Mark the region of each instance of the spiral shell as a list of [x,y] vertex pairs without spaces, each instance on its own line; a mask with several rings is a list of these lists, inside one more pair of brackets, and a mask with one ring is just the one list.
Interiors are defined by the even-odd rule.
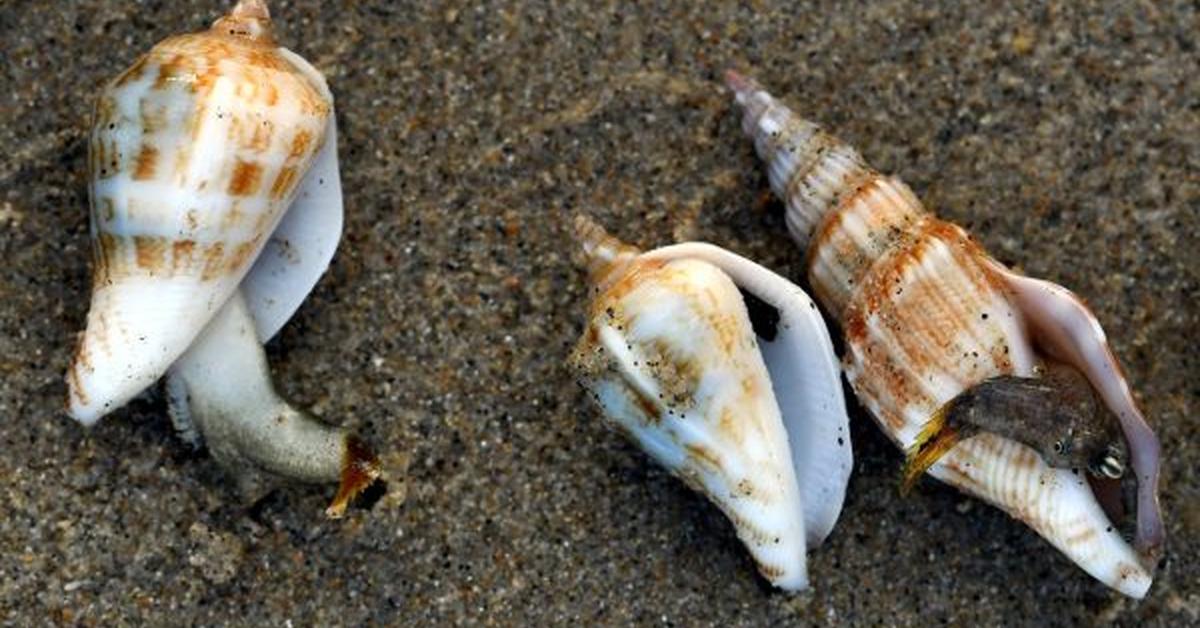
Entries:
[[244,497],[257,498],[284,478],[312,482],[340,482],[326,515],[340,518],[352,499],[382,475],[378,458],[346,429],[327,425],[292,407],[274,390],[262,345],[286,323],[327,268],[341,235],[343,213],[333,98],[320,73],[297,55],[273,44],[268,11],[263,0],[242,0],[206,32],[172,37],[157,45],[104,89],[97,103],[90,142],[91,218],[94,258],[92,307],[68,374],[68,410],[77,421],[90,425],[165,374],[169,413],[181,438],[194,446],[203,442],[215,461],[235,479]]
[[1141,557],[1121,537],[1102,510],[1084,478],[1066,469],[1050,468],[1031,447],[987,432],[959,442],[929,470],[935,477],[994,504],[1028,524],[1093,576],[1128,595],[1142,597],[1151,583],[1149,547],[1162,544],[1157,509],[1157,443],[1137,409],[1094,317],[1079,300],[1062,288],[1015,275],[993,260],[960,228],[928,213],[904,183],[873,171],[855,150],[793,113],[753,81],[731,72],[726,78],[744,114],[743,127],[766,164],[771,187],[786,203],[786,224],[793,238],[807,251],[807,277],[816,296],[842,328],[847,344],[843,368],[858,398],[898,447],[910,448],[928,419],[944,404],[979,382],[1001,375],[1033,376],[1047,356],[1067,362],[1085,373],[1121,422],[1139,470]]
[[92,305],[68,375],[70,413],[81,422],[92,423],[158,379],[194,339],[242,281],[296,195],[299,184],[315,160],[331,128],[333,102],[322,77],[297,55],[274,45],[265,8],[261,2],[243,2],[206,32],[174,36],[158,44],[103,89],[96,103],[89,155],[93,273]]
[[[799,289],[763,268],[711,245],[690,243],[643,253],[610,237],[590,221],[580,218],[577,226],[588,260],[595,292],[584,334],[572,356],[572,365],[611,423],[692,488],[708,496],[731,520],[765,578],[783,589],[795,590],[807,587],[806,547],[820,545],[838,519],[852,463],[847,421],[830,340],[812,302]],[[739,288],[749,291],[778,313],[778,323],[758,337]]]

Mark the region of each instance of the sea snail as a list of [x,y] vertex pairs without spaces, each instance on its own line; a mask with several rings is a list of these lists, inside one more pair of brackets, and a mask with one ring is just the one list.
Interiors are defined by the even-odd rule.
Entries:
[[328,266],[340,236],[343,216],[333,99],[322,75],[302,58],[273,42],[268,9],[261,0],[243,0],[207,31],[165,39],[104,87],[96,103],[88,156],[93,254],[91,307],[68,372],[68,413],[82,424],[91,425],[166,375],[172,416],[185,439],[204,440],[215,459],[245,486],[276,475],[314,482],[338,481],[341,487],[326,513],[339,517],[350,500],[380,475],[375,455],[342,429],[329,427],[290,407],[274,393],[261,344],[282,328]]
[[[842,329],[846,343],[844,370],[856,395],[887,435],[900,447],[914,452],[932,476],[993,504],[1025,522],[1095,578],[1131,597],[1145,596],[1165,537],[1158,501],[1159,443],[1134,403],[1130,389],[1094,315],[1075,295],[1055,284],[1022,276],[994,260],[960,228],[931,215],[902,181],[873,171],[855,150],[795,114],[750,79],[731,71],[725,78],[743,115],[743,128],[765,162],[771,187],[786,205],[787,230],[806,252],[807,279],[821,304]],[[1045,400],[1069,395],[1116,418],[1084,417],[1082,425],[1101,434],[1091,442],[1099,481],[1089,482],[1089,473],[1056,466],[1055,447],[1063,425],[1037,422],[1063,420]],[[1137,486],[1137,522],[1132,548],[1098,502],[1112,476],[1133,476]],[[949,438],[942,436],[938,420],[957,416]],[[1105,435],[1104,421],[1116,421],[1124,440]],[[1133,474],[1123,473],[1126,444]],[[1085,378],[1091,389],[1079,394],[1080,377]],[[1020,409],[1038,413],[1021,420]],[[935,443],[933,449],[921,451],[927,440]],[[969,424],[967,434],[952,434]]]
[[[815,304],[799,288],[765,268],[718,247],[701,243],[678,244],[644,253],[613,238],[591,220],[581,216],[575,222],[593,290],[584,333],[570,359],[580,382],[601,407],[607,422],[689,486],[708,497],[731,520],[765,578],[783,590],[807,588],[806,549],[820,545],[833,528],[841,509],[852,464],[847,415],[831,340]],[[752,322],[748,302],[758,315]]]

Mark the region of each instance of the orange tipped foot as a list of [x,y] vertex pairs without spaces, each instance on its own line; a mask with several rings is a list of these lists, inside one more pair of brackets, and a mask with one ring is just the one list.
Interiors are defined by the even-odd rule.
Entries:
[[380,462],[376,455],[364,444],[352,435],[346,438],[346,448],[338,491],[330,504],[325,511],[326,516],[332,519],[337,519],[343,516],[349,503],[377,480],[382,474]]
[[907,496],[920,477],[962,438],[958,427],[946,425],[949,404],[946,404],[936,412],[924,426],[914,442],[908,450],[906,460],[902,471],[901,494]]

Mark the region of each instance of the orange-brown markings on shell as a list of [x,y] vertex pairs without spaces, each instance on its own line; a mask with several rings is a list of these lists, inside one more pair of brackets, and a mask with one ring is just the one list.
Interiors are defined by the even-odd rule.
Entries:
[[105,128],[116,121],[117,117],[117,107],[115,99],[105,93],[97,99],[94,112],[94,128]]
[[[161,51],[154,52],[158,66],[158,71],[152,88],[157,91],[165,89],[173,83],[193,80],[196,69],[192,56],[180,53],[167,53],[168,48],[164,47]],[[172,40],[167,40],[162,46]]]
[[259,47],[246,51],[246,60],[247,64],[260,68],[282,72],[290,72],[292,67],[271,47]]
[[89,145],[91,158],[90,171],[93,177],[102,178],[112,177],[116,174],[115,170],[109,167],[107,163],[108,159],[107,148],[105,141],[102,137],[94,137]]
[[196,231],[200,226],[200,214],[198,210],[193,208],[194,209],[189,209],[185,212],[184,219],[185,224],[188,230],[192,232]]
[[218,79],[222,78],[224,74],[218,63],[213,62],[202,71],[196,74],[194,79],[190,84],[191,91],[201,97],[205,97],[210,94]]
[[157,148],[151,145],[143,143],[136,158],[135,163],[134,171],[132,176],[133,180],[149,180],[155,177],[158,162],[159,152]]
[[144,135],[151,135],[162,129],[166,126],[167,118],[167,111],[165,106],[159,105],[147,100],[143,100],[139,102],[139,114],[141,130]]
[[[809,246],[805,262],[806,274],[811,277],[818,262],[828,254],[831,247],[837,249],[832,252],[834,260],[843,261],[841,265],[850,266],[847,262],[855,257],[862,257],[862,252],[852,238],[842,234],[843,224],[849,211],[857,206],[860,201],[872,193],[879,179],[878,174],[868,170],[856,176],[853,191],[841,194],[832,205],[832,209],[826,212],[814,231]],[[813,285],[819,299],[839,315],[845,300],[844,295],[838,293],[840,288],[851,293],[852,286],[830,285],[823,282],[814,282]]]
[[764,437],[768,436],[755,428],[759,427],[743,420],[739,412],[752,412],[745,407],[751,405],[750,397],[743,397],[738,405],[733,407],[727,406],[722,408],[720,417],[717,422],[716,429],[729,442],[740,444],[746,442],[748,430],[753,429],[760,436]]
[[661,411],[654,400],[650,399],[645,393],[635,386],[629,385],[628,387],[632,394],[637,405],[643,413],[648,422],[657,423],[661,421],[662,417]]
[[[879,417],[897,431],[905,424],[904,409],[918,407],[933,411],[940,400],[931,398],[924,386],[922,374],[938,374],[958,380],[961,387],[965,388],[987,377],[1004,373],[1007,363],[963,372],[960,332],[967,331],[986,352],[990,343],[1004,343],[1000,329],[985,329],[989,334],[982,338],[973,329],[995,327],[996,321],[979,321],[979,310],[990,303],[993,290],[970,248],[957,245],[966,238],[960,228],[932,218],[922,224],[919,237],[908,248],[893,248],[870,272],[857,301],[849,309],[846,331],[847,341],[857,348],[859,367],[857,386],[869,397],[890,397],[891,403],[881,404],[888,416]],[[949,255],[932,274],[921,263],[937,245],[943,245]],[[967,284],[945,285],[949,272],[967,277]],[[903,286],[903,295],[894,294],[897,285]]]
[[183,147],[173,153],[172,166],[171,182],[180,187],[186,187],[188,184],[188,177],[192,151],[187,147]]
[[[639,287],[649,276],[665,265],[665,261],[653,261],[637,260],[622,269],[626,272],[607,286],[606,290],[592,301],[589,316],[590,320],[599,320],[599,317],[606,315],[606,309],[613,304],[621,302],[631,292]],[[610,279],[605,276],[602,280]],[[602,281],[595,283],[602,284]]]
[[171,272],[176,273],[181,269],[190,266],[193,262],[196,245],[195,241],[190,239],[174,240],[171,249]]
[[877,263],[891,248],[911,246],[912,233],[919,228],[919,223],[928,215],[920,205],[911,203],[893,188],[900,184],[871,172],[865,184],[853,195],[845,198],[839,207],[827,213],[817,228],[806,261],[806,273],[821,302],[839,319],[845,317],[845,311]]
[[256,216],[254,223],[254,227],[252,231],[256,233],[263,233],[269,231],[275,219],[279,216],[273,212],[256,212]]
[[[82,363],[81,355],[86,352],[81,350],[76,352],[76,358],[72,363],[68,373],[71,384],[69,387],[69,397],[73,397],[80,405],[84,406],[88,405],[90,400],[83,387],[79,370]],[[67,404],[70,405],[69,399]]]
[[1083,545],[1094,541],[1100,535],[1096,528],[1088,526],[1068,536],[1064,540],[1068,546],[1074,546]]
[[225,270],[225,266],[223,262],[224,256],[224,243],[218,242],[204,247],[201,252],[201,257],[203,261],[203,266],[201,272],[201,280],[205,281],[214,279],[221,275]]
[[[297,87],[298,96],[301,112],[310,116],[328,114],[330,107],[328,103],[322,95],[305,82],[303,88]],[[299,83],[302,79],[297,80]]]
[[255,194],[259,187],[263,169],[257,162],[238,160],[234,167],[227,192],[233,196],[249,196]]
[[291,191],[297,178],[297,169],[292,166],[284,166],[276,177],[269,192],[270,197],[275,200],[280,200],[286,197]]
[[[713,312],[706,317],[717,337],[717,345],[725,359],[735,355],[741,350],[754,346],[754,337],[748,326],[743,323],[747,322],[735,313],[728,312],[726,307],[722,303],[722,299],[725,295],[714,286],[708,285],[697,291],[693,289],[686,293],[693,312]],[[674,277],[681,286],[691,286],[685,282],[684,270],[674,271]]]
[[159,236],[138,235],[133,237],[133,241],[137,266],[142,269],[148,271],[152,274],[162,268],[166,261],[166,253],[168,249],[168,242],[166,238]]
[[1118,568],[1118,580],[1125,580],[1131,578],[1139,577],[1144,574],[1144,570],[1138,567],[1124,562],[1120,562]]
[[757,560],[755,560],[756,567],[760,574],[765,578],[772,581],[781,577],[784,575],[784,569],[779,567],[765,564]]
[[273,84],[268,83],[264,91],[263,98],[264,103],[269,107],[273,107],[277,104],[279,97],[279,89]]
[[99,312],[96,320],[95,335],[96,341],[99,345],[99,349],[105,355],[113,355],[110,334],[111,336],[109,316],[105,311]]
[[242,136],[245,141],[241,144],[241,148],[255,152],[264,152],[269,148],[274,132],[274,124],[269,120],[264,120],[252,125],[253,130],[248,137]]
[[257,237],[256,239],[244,242],[238,245],[234,250],[228,261],[228,272],[232,274],[243,267],[248,261],[256,249],[257,241]]
[[114,87],[120,87],[132,82],[134,82],[141,78],[147,66],[150,55],[145,53],[136,60],[134,64],[110,83]]
[[683,445],[684,450],[688,452],[688,456],[690,460],[710,473],[719,472],[721,467],[721,455],[699,443],[689,443]]
[[88,369],[92,368],[91,356],[90,352],[86,348],[85,342],[86,334],[78,333],[74,344],[74,348],[72,360],[72,369],[77,365]]
[[825,160],[831,150],[841,145],[841,141],[822,130],[818,130],[807,144],[804,162],[797,162],[785,185],[783,199],[803,198],[807,196],[806,191],[811,184],[810,176]]
[[220,222],[220,229],[224,231],[228,230],[236,226],[246,217],[246,213],[242,210],[240,202],[235,200],[230,204],[228,209],[222,215]]
[[852,385],[857,395],[863,399],[877,401],[878,410],[875,415],[890,427],[893,435],[907,425],[903,409],[913,403],[920,403],[923,408],[930,403],[923,393],[916,399],[908,387],[909,377],[905,370],[890,353],[875,350],[873,346],[861,347],[867,357],[860,362],[861,369],[856,371],[850,360],[852,356],[847,353],[845,368],[847,372],[853,374]]
[[242,129],[243,125],[242,116],[233,115],[229,115],[226,127],[226,139],[229,146],[235,146],[242,143]]
[[95,246],[97,247],[99,260],[97,264],[96,269],[103,278],[101,281],[95,282],[99,285],[107,281],[118,267],[119,251],[118,249],[119,245],[118,237],[106,231],[99,231],[95,241]]
[[[926,355],[934,357],[927,366],[931,369],[936,365],[941,367],[942,374],[956,380],[965,390],[970,382],[964,374],[935,359],[961,353],[959,345],[960,332],[974,323],[974,319],[968,315],[962,303],[970,298],[970,293],[953,294],[946,290],[940,273],[928,276],[923,267],[926,256],[934,254],[934,247],[941,240],[934,236],[925,241],[921,251],[904,260],[910,267],[901,269],[895,285],[902,286],[903,293],[896,295],[890,282],[870,285],[868,289],[877,289],[882,293],[877,295],[883,320],[883,333],[901,341],[900,352],[911,359]],[[953,265],[957,260],[944,258],[939,255],[935,263]],[[955,271],[952,265],[946,272]]]
[[94,177],[104,177],[116,175],[115,171],[107,166],[107,147],[104,139],[111,126],[115,127],[118,119],[115,99],[103,93],[97,100],[94,112],[94,119],[89,143],[88,160],[89,173]]
[[288,158],[289,162],[293,160],[298,160],[306,156],[310,144],[312,140],[312,136],[307,130],[299,130],[293,137],[290,146]]
[[108,275],[105,255],[98,237],[93,243],[91,252],[92,264],[91,270],[92,286],[97,287],[107,284]]

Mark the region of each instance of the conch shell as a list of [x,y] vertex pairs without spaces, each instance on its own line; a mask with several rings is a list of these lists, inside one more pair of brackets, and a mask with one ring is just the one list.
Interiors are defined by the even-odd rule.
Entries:
[[[715,246],[699,243],[679,244],[644,253],[613,238],[582,215],[575,221],[595,289],[586,328],[570,359],[583,386],[590,391],[610,423],[692,488],[704,494],[728,516],[765,577],[780,589],[797,590],[807,588],[806,548],[819,545],[831,531],[840,512],[852,463],[847,417],[831,342],[815,305],[798,287],[760,266]],[[747,301],[762,314],[752,323]]]
[[824,308],[836,319],[846,336],[845,372],[857,396],[890,438],[901,448],[912,448],[926,422],[945,404],[980,382],[1001,376],[1036,377],[1048,359],[1064,363],[1082,372],[1117,420],[1130,449],[1138,487],[1136,547],[1130,547],[1106,515],[1085,478],[1072,470],[1051,467],[1028,445],[987,431],[960,441],[928,469],[931,475],[997,506],[1026,523],[1095,578],[1131,597],[1145,595],[1164,536],[1157,498],[1159,445],[1134,403],[1129,388],[1094,316],[1077,297],[1058,285],[1018,275],[992,259],[962,229],[929,214],[905,184],[871,170],[855,150],[790,111],[751,80],[730,71],[726,78],[744,115],[743,128],[766,163],[772,189],[786,204],[786,224],[792,236],[807,252],[807,279]]
[[[267,8],[262,0],[244,0],[206,31],[167,38],[102,89],[96,105],[89,150],[93,284],[90,312],[67,376],[69,414],[89,426],[171,371],[172,412],[186,436],[201,431],[215,457],[228,468],[250,467],[309,480],[343,480],[343,489],[355,494],[366,476],[378,476],[373,457],[341,431],[313,422],[275,398],[260,346],[286,322],[327,267],[341,233],[342,208],[333,99],[322,75],[302,58],[273,42]],[[309,433],[324,432],[319,447],[280,426],[309,421]],[[330,514],[340,514],[344,501],[333,506]]]

